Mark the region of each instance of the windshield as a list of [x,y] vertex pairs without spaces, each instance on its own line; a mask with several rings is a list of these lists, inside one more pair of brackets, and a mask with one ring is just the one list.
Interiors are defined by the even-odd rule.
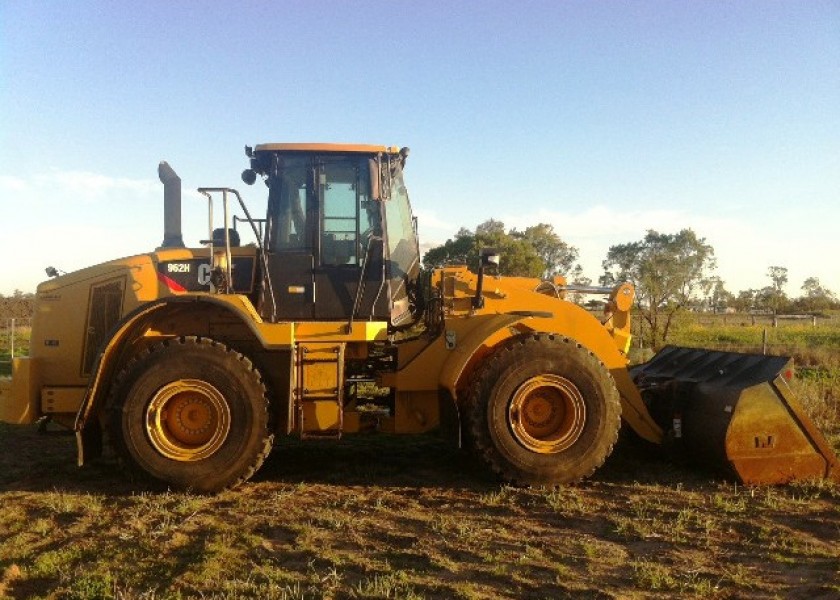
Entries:
[[392,174],[390,199],[385,202],[386,223],[390,264],[390,273],[392,296],[398,298],[406,294],[405,289],[407,282],[413,282],[417,277],[419,270],[419,259],[418,244],[408,196],[404,182],[401,168],[396,168]]

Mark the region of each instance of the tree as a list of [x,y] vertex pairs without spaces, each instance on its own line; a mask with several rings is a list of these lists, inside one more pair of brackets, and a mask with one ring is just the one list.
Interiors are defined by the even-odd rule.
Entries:
[[475,246],[476,241],[473,233],[469,230],[462,227],[456,234],[454,239],[449,239],[442,245],[431,249],[426,252],[423,259],[424,264],[428,268],[436,268],[448,264],[470,264],[470,258],[477,257],[478,252]]
[[711,286],[709,272],[716,267],[713,248],[690,229],[685,229],[675,234],[663,234],[649,229],[643,240],[609,247],[607,258],[603,262],[604,274],[601,279],[603,285],[612,285],[624,281],[632,282],[636,288],[636,307],[648,325],[648,342],[655,349],[666,341],[676,315],[708,292]]
[[504,223],[490,219],[476,226],[475,239],[476,257],[467,264],[474,269],[478,262],[478,251],[482,248],[493,248],[501,255],[500,274],[512,276],[540,277],[544,270],[544,264],[536,249],[529,241],[510,233],[506,233]]
[[[569,275],[572,284],[582,286],[590,286],[592,283],[592,279],[584,275],[583,270],[580,264],[576,264]],[[570,299],[577,304],[582,305],[592,296],[578,292],[572,292],[570,295]],[[599,304],[600,302],[596,300]]]
[[730,305],[739,312],[749,312],[757,307],[756,299],[760,290],[751,289],[739,291],[738,295],[731,300]]
[[768,269],[768,275],[773,283],[773,287],[779,294],[783,293],[783,287],[788,283],[788,270],[786,267],[776,266],[770,266]]
[[833,292],[823,287],[817,277],[809,277],[803,283],[801,287],[804,295],[796,301],[796,307],[808,311],[817,311],[832,308],[837,302],[837,298]]
[[725,282],[717,276],[714,276],[709,279],[711,285],[708,298],[709,306],[714,313],[724,310],[735,300],[735,296],[725,288]]
[[788,298],[783,289],[788,281],[788,269],[780,266],[770,266],[767,273],[773,285],[764,289],[762,296],[766,306],[775,314],[788,305]]
[[536,251],[544,263],[544,271],[542,276],[549,279],[555,275],[567,275],[573,268],[578,256],[578,249],[564,242],[554,230],[553,225],[542,223],[526,228],[524,232],[510,231],[513,237],[526,240]]
[[462,227],[453,239],[447,240],[443,245],[433,248],[426,252],[423,260],[425,268],[438,268],[448,264],[466,264],[472,269],[477,268],[479,252],[481,248],[493,248],[498,251],[501,257],[500,274],[511,276],[543,277],[549,274],[562,273],[570,269],[579,252],[576,248],[565,243],[554,231],[551,225],[545,224],[529,227],[523,232],[513,230],[506,232],[504,223],[490,218],[477,226],[474,232]]
[[777,314],[782,304],[782,299],[780,299],[778,291],[772,286],[766,286],[756,291],[755,300],[755,308],[769,313]]

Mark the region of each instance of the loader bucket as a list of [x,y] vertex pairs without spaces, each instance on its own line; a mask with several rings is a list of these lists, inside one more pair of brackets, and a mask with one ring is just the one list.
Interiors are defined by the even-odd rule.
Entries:
[[840,463],[829,443],[806,414],[786,383],[793,375],[793,362],[790,358],[667,346],[647,363],[632,368],[632,375],[652,416],[691,460],[726,469],[745,484],[780,484],[796,480],[830,478],[840,482]]

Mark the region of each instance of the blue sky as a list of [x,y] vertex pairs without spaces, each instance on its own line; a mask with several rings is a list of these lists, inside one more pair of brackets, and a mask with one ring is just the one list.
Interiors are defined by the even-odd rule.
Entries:
[[206,235],[206,203],[189,190],[201,185],[240,186],[254,213],[264,211],[263,187],[244,187],[238,176],[246,164],[242,146],[271,141],[329,141],[378,143],[412,147],[406,174],[424,245],[433,245],[492,217],[514,228],[549,221],[565,240],[579,248],[585,273],[596,280],[609,245],[639,240],[649,228],[671,233],[690,226],[716,248],[718,272],[731,291],[766,286],[770,264],[789,268],[789,293],[796,296],[804,278],[814,276],[840,294],[840,2],[327,2],[31,2],[0,0],[0,204],[7,255],[0,270],[0,292],[33,291],[48,264],[67,270],[152,249],[162,241],[162,187],[155,172],[160,159],[168,160],[184,180],[184,234],[189,244]]

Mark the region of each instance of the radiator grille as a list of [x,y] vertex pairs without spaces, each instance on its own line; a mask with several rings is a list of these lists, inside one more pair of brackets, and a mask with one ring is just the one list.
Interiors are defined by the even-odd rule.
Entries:
[[121,318],[124,284],[124,279],[119,279],[92,286],[89,301],[82,369],[82,375],[89,375],[96,360],[98,351],[107,338],[108,334]]

